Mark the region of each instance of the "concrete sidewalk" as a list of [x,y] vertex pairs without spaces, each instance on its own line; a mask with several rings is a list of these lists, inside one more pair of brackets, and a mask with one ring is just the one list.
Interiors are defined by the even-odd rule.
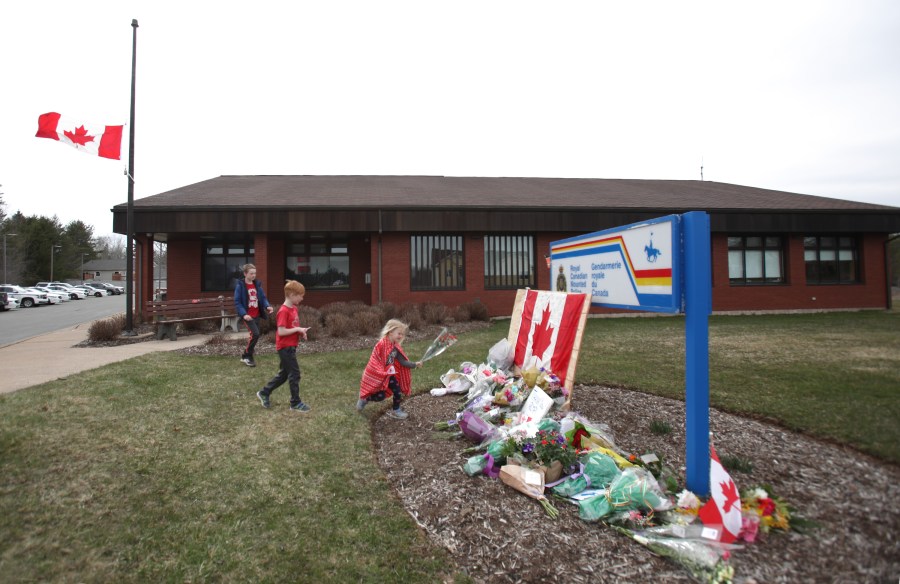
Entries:
[[7,393],[60,378],[115,362],[157,351],[169,351],[202,344],[209,336],[200,334],[180,337],[177,341],[163,340],[150,340],[112,347],[99,347],[83,348],[74,346],[86,339],[90,323],[83,323],[69,328],[41,335],[0,347],[0,393]]

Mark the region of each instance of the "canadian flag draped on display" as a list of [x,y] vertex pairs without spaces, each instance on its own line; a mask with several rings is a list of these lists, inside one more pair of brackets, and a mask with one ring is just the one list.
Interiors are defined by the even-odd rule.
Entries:
[[708,528],[716,531],[715,537],[709,537],[725,543],[731,543],[736,540],[742,526],[741,502],[739,493],[735,483],[720,462],[714,447],[711,444],[710,482],[711,498],[699,511],[699,516],[703,524]]
[[36,137],[47,138],[69,144],[79,150],[89,154],[116,160],[120,159],[121,142],[123,130],[123,125],[114,126],[100,125],[66,118],[55,112],[51,112],[39,116]]
[[535,356],[540,362],[540,366],[548,368],[560,379],[561,384],[571,390],[583,328],[590,305],[585,294],[573,294],[525,289],[518,292],[511,321],[508,339],[514,350],[514,364],[522,368]]

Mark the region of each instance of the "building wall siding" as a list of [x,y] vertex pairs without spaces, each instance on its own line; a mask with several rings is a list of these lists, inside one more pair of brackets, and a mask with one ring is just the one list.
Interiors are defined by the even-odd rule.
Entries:
[[804,257],[803,236],[788,236],[785,257],[787,281],[784,285],[733,286],[729,284],[727,234],[713,233],[712,238],[713,288],[713,311],[799,310],[835,309],[850,308],[885,308],[887,304],[885,273],[884,235],[872,234],[859,237],[860,282],[855,284],[821,285],[807,283]]
[[[713,311],[799,310],[883,308],[887,306],[885,271],[885,234],[871,234],[858,237],[861,283],[846,285],[808,285],[806,281],[802,236],[786,237],[785,260],[786,284],[777,286],[731,286],[728,280],[727,233],[713,233],[711,244]],[[392,233],[380,235],[383,279],[381,291],[382,299],[396,304],[438,302],[452,308],[468,302],[480,302],[486,306],[491,316],[508,316],[511,312],[516,290],[485,290],[484,285],[484,260],[483,233],[464,234],[464,262],[467,288],[459,290],[412,291],[410,280],[410,233]],[[379,235],[374,234],[350,239],[351,290],[333,291],[308,290],[304,303],[316,307],[339,301],[359,301],[373,305],[379,302],[378,261]],[[219,296],[220,292],[201,292],[201,240],[172,240],[168,245],[168,295],[170,299]],[[257,269],[270,301],[276,305],[284,301],[285,238],[262,234],[255,237]],[[545,261],[551,242],[573,236],[569,233],[535,234],[536,246],[537,289],[550,289],[551,277]],[[592,308],[592,315],[626,311]],[[371,283],[364,282],[367,273],[371,275]]]

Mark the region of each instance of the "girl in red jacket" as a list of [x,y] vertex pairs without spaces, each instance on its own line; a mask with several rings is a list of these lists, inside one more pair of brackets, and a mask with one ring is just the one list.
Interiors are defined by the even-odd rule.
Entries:
[[359,398],[356,407],[361,413],[368,402],[379,402],[390,396],[393,396],[393,408],[388,414],[397,419],[406,419],[409,415],[400,408],[401,395],[409,395],[411,388],[411,369],[420,367],[422,362],[409,362],[401,346],[408,330],[408,325],[396,319],[390,319],[381,330],[381,338],[375,346],[362,376]]

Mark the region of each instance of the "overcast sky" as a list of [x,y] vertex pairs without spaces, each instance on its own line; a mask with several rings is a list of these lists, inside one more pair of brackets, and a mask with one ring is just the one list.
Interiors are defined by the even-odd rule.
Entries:
[[882,204],[900,207],[900,1],[844,0],[726,2],[496,1],[283,1],[68,1],[4,2],[0,8],[0,103],[0,183],[7,214],[56,215],[63,224],[79,219],[94,227],[95,236],[112,233],[112,206],[127,201],[127,126],[121,161],[91,157],[59,143],[35,137],[38,115],[49,111],[112,125],[129,122],[133,19],[138,19],[135,170],[135,199],[227,174],[337,174],[700,179],[701,163],[707,180]]

